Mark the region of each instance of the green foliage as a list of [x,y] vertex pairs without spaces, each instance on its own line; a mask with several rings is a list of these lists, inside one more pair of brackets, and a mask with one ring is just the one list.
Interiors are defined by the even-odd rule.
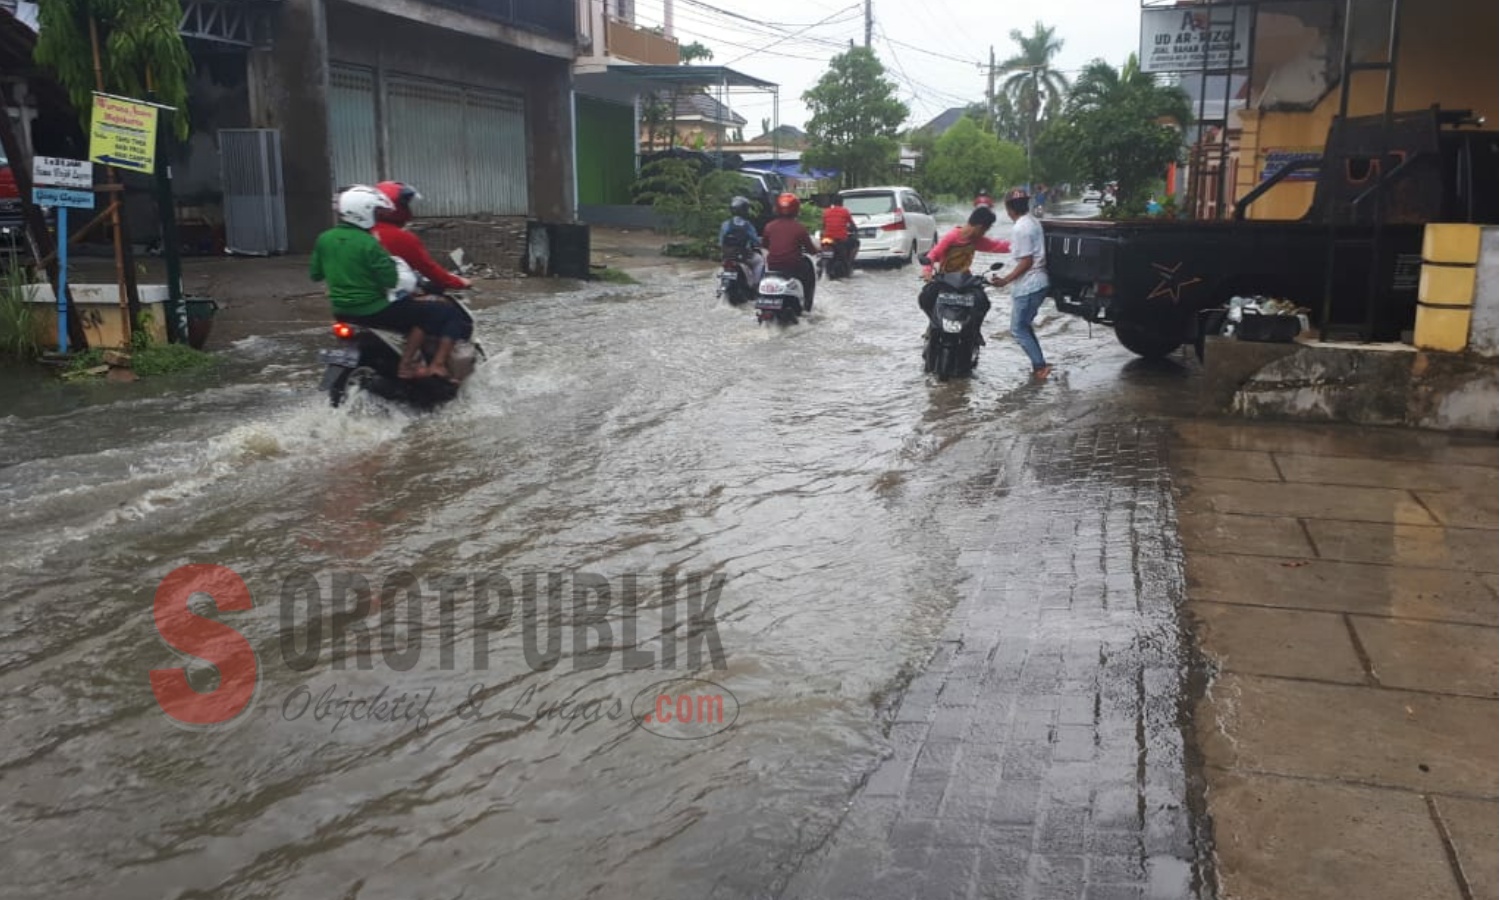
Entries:
[[840,170],[843,187],[852,187],[885,179],[897,161],[899,152],[898,131],[908,114],[908,108],[896,98],[894,85],[885,76],[884,68],[871,49],[856,46],[832,59],[828,70],[814,87],[802,95],[811,113],[807,126],[808,145],[802,156],[804,168],[826,168]]
[[613,284],[632,285],[640,282],[628,273],[620,270],[607,267],[603,267],[599,271],[592,273],[595,280]]
[[716,255],[718,228],[729,215],[728,209],[731,199],[744,191],[743,175],[730,171],[713,171],[700,178],[697,164],[692,161],[666,158],[646,164],[631,191],[637,202],[650,205],[661,214],[671,233],[696,239],[693,251],[682,255]]
[[214,356],[194,349],[185,344],[152,344],[144,349],[133,352],[131,362],[131,369],[139,375],[149,377],[206,367],[214,363]]
[[1179,159],[1182,135],[1170,122],[1183,123],[1191,116],[1187,98],[1178,88],[1159,85],[1153,76],[1140,71],[1133,54],[1120,71],[1099,60],[1089,65],[1076,82],[1068,99],[1066,119],[1048,134],[1048,149],[1078,180],[1094,184],[1118,183],[1117,201],[1100,211],[1106,218],[1143,215],[1152,186],[1169,164]]
[[1024,150],[1016,145],[1001,141],[981,130],[972,119],[964,117],[936,141],[924,170],[925,184],[929,191],[971,196],[982,189],[995,190],[1024,181],[1027,171]]
[[33,360],[41,353],[41,346],[31,304],[25,303],[25,288],[31,282],[13,254],[0,280],[0,354],[22,360]]
[[187,139],[190,128],[187,114],[188,80],[193,65],[178,30],[182,14],[181,0],[39,0],[40,29],[34,53],[37,62],[50,69],[67,92],[82,121],[84,131],[88,133],[92,111],[92,94],[97,88],[89,26],[90,16],[97,23],[105,92],[133,98],[145,98],[149,80],[161,102],[177,109],[173,117],[179,139]]
[[712,60],[714,56],[713,51],[705,45],[695,41],[691,43],[679,46],[679,59],[681,64],[687,65],[700,60]]

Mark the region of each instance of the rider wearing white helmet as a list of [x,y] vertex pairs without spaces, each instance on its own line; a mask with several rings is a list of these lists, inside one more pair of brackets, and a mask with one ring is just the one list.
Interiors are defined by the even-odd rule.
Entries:
[[393,208],[389,199],[373,188],[357,184],[342,191],[337,198],[337,213],[340,224],[318,236],[310,263],[310,277],[315,281],[326,282],[333,315],[340,321],[404,332],[409,336],[398,372],[401,378],[448,376],[438,357],[430,368],[419,364],[425,329],[440,334],[444,317],[434,304],[407,301],[391,303],[390,292],[399,285],[396,262],[369,231],[375,226],[377,210]]

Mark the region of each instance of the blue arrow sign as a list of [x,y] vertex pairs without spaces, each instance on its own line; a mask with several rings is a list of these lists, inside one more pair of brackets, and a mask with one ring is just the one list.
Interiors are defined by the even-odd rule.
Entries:
[[59,188],[34,187],[32,201],[36,206],[92,209],[95,205],[95,195],[90,191],[74,190]]
[[136,158],[124,158],[107,155],[102,155],[93,158],[93,160],[107,165],[135,170],[148,171],[147,160]]

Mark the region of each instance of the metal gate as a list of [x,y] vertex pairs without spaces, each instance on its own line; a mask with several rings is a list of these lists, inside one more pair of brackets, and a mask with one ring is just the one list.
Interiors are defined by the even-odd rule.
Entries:
[[230,252],[251,255],[267,255],[287,252],[287,232],[280,138],[279,131],[260,129],[233,129],[218,131],[224,203],[226,249]]
[[376,80],[373,70],[334,64],[330,70],[329,107],[328,111],[336,187],[358,184],[372,184],[378,180],[378,134],[376,110]]
[[392,76],[386,82],[388,134],[387,177],[415,184],[424,196],[422,210],[426,215],[447,216],[478,214],[524,215],[529,211],[528,156],[523,98],[518,95],[405,76]]

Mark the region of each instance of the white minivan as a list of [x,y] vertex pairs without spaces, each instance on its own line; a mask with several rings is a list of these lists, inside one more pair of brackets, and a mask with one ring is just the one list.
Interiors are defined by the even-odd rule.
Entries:
[[908,265],[920,254],[930,250],[938,241],[938,228],[934,216],[934,211],[913,188],[899,186],[850,188],[840,192],[844,205],[852,215],[858,229],[859,249],[856,261],[862,263],[879,262]]

